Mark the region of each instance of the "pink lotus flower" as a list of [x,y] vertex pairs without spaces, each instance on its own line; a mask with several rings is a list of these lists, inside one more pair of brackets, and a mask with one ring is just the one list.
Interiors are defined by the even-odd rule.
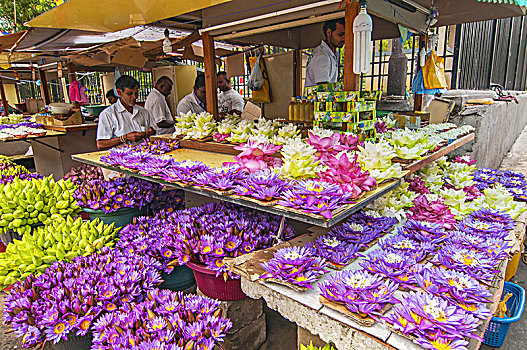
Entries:
[[372,190],[377,184],[375,178],[371,177],[368,171],[362,172],[362,169],[357,161],[357,155],[355,155],[351,162],[347,154],[343,153],[339,158],[331,156],[326,163],[328,170],[318,175],[321,180],[330,183],[339,185],[344,192],[352,193],[351,198],[356,198],[363,192]]
[[342,148],[342,150],[344,150],[348,152],[350,151],[354,151],[358,150],[358,145],[362,145],[364,143],[358,142],[360,141],[360,137],[352,134],[346,134],[342,133],[341,135],[340,133],[340,144]]
[[415,206],[409,209],[411,213],[407,214],[408,219],[443,224],[445,228],[452,229],[456,223],[454,215],[444,203],[444,198],[440,197],[436,200],[431,200],[429,201],[425,195],[419,195],[413,202]]
[[475,164],[476,162],[476,160],[471,158],[471,156],[469,155],[466,155],[462,156],[457,156],[453,163],[463,163],[469,165],[469,166]]
[[230,133],[226,134],[223,134],[219,132],[218,132],[213,135],[213,140],[217,142],[223,142],[227,141],[227,139],[230,135]]
[[426,186],[425,182],[418,177],[419,176],[414,176],[412,180],[409,183],[409,187],[407,188],[411,191],[421,194],[425,194],[430,193],[430,189]]
[[475,185],[469,187],[468,186],[463,188],[463,190],[467,195],[467,200],[473,200],[483,195]]
[[312,146],[316,149],[315,160],[318,160],[322,162],[326,162],[330,156],[336,154],[342,150],[342,148],[340,145],[340,134],[337,132],[333,133],[330,137],[323,137],[319,136],[312,132],[309,132],[309,137],[305,142]]
[[[252,142],[246,143],[238,146],[234,146],[234,149],[243,151],[239,155],[235,156],[236,164],[240,165],[240,170],[251,172],[255,172],[261,170],[280,165],[281,160],[271,156],[279,150],[280,150],[281,146],[277,146],[273,144],[268,144]],[[224,163],[228,165],[233,163]]]

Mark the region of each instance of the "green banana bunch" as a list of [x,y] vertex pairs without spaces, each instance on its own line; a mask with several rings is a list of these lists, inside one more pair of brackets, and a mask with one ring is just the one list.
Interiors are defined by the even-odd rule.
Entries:
[[36,179],[29,181],[22,181],[19,179],[15,179],[10,183],[4,185],[0,185],[0,232],[6,232],[9,230],[17,231],[20,235],[31,232],[31,225],[40,223],[47,224],[69,215],[76,216],[81,210],[73,196],[77,186],[69,180],[65,181],[60,179],[57,183],[51,176],[43,179]]
[[14,163],[11,158],[11,157],[3,155],[0,155],[0,164],[12,164]]
[[83,222],[81,218],[74,219],[70,216],[55,220],[48,225],[39,227],[31,234],[24,235],[21,240],[16,240],[7,246],[6,252],[0,255],[0,287],[7,286],[25,278],[32,274],[38,275],[42,273],[55,261],[71,261],[78,256],[87,256],[99,250],[104,246],[113,247],[118,234],[119,228],[115,228],[113,223],[108,226],[98,219],[91,221]]
[[311,340],[310,345],[306,346],[302,344],[301,345],[301,350],[335,350],[335,348],[329,343],[328,343],[323,347],[317,347],[313,345],[312,341]]

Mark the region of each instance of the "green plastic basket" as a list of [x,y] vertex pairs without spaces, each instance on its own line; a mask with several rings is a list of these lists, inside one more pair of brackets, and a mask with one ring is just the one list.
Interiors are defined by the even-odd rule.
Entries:
[[107,225],[113,223],[117,227],[123,227],[131,223],[134,217],[143,216],[147,216],[147,208],[143,207],[142,209],[136,208],[121,208],[113,212],[109,213],[105,213],[101,210],[96,210],[84,208],[82,209],[89,214],[90,220],[94,220],[98,218]]

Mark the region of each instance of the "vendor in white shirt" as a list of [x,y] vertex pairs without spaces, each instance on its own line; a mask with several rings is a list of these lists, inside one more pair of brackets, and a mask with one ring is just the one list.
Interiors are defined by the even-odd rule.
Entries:
[[170,94],[172,90],[173,84],[172,80],[166,76],[162,76],[157,81],[154,87],[147,97],[145,104],[145,107],[149,112],[156,125],[155,126],[156,134],[172,134],[174,131],[174,121],[167,103],[166,99]]
[[204,74],[200,72],[197,75],[192,93],[189,94],[179,101],[177,108],[177,115],[180,115],[181,113],[185,114],[189,112],[199,114],[206,111],[206,99],[205,78]]
[[232,89],[230,80],[227,75],[226,71],[221,71],[217,73],[217,85],[219,90],[221,91],[218,96],[218,108],[220,115],[231,114],[241,114],[245,106],[245,102],[242,96],[236,91]]
[[314,49],[307,63],[306,74],[305,87],[329,83],[337,82],[339,74],[339,57],[336,49],[344,47],[345,41],[345,22],[344,18],[328,21],[324,23],[323,30],[325,39]]
[[138,96],[139,82],[134,78],[123,74],[116,82],[116,89],[120,99],[100,113],[97,131],[97,146],[100,150],[104,150],[130,142],[137,142],[144,138],[155,134],[154,123],[150,116],[149,112],[144,108],[136,105],[136,100]]

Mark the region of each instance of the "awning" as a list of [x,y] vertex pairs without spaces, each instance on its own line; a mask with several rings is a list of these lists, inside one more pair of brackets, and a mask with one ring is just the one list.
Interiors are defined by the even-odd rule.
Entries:
[[516,5],[523,6],[527,6],[527,0],[479,0],[477,1],[486,2],[499,3]]
[[25,32],[26,31],[21,31],[23,32],[19,32],[0,36],[0,51],[9,50],[20,38]]
[[[273,0],[259,0],[260,6],[252,11],[252,3],[245,0],[233,0],[229,2],[202,10],[203,28],[218,40],[225,40],[232,43],[255,44],[267,44],[292,48],[305,48],[317,46],[322,37],[322,21],[345,16],[340,0],[313,1],[309,0],[292,0],[277,3]],[[431,12],[431,0],[400,0],[401,7],[385,0],[368,0],[368,11],[372,16],[374,22],[372,39],[387,39],[399,36],[398,24],[417,32],[425,32],[428,26],[427,21]],[[439,14],[435,27],[492,19],[525,15],[525,11],[519,5],[487,3],[476,0],[438,0],[434,5]]]
[[[110,33],[102,33],[83,30],[60,29],[46,28],[31,28],[27,34],[17,47],[17,51],[32,52],[49,52],[60,51],[59,54],[69,51],[71,52],[91,48],[102,44],[106,44],[119,41],[125,39],[131,38],[138,42],[153,42],[163,40],[165,27],[151,25],[149,26],[140,26]],[[169,28],[169,35],[172,40],[190,35],[190,31]]]
[[[439,14],[438,21],[434,26],[437,27],[465,23],[475,22],[493,19],[521,16],[525,15],[525,9],[512,2],[518,1],[525,2],[525,0],[486,0],[484,3],[479,0],[444,0],[440,1],[435,1],[435,6]],[[417,3],[424,7],[430,8],[430,0],[413,0]]]
[[119,0],[91,0],[87,2],[83,0],[69,0],[63,4],[50,10],[25,24],[32,27],[74,29],[103,32],[112,32],[155,22],[163,19],[177,16],[229,1],[231,0],[158,0],[154,1],[148,0],[139,1]]

